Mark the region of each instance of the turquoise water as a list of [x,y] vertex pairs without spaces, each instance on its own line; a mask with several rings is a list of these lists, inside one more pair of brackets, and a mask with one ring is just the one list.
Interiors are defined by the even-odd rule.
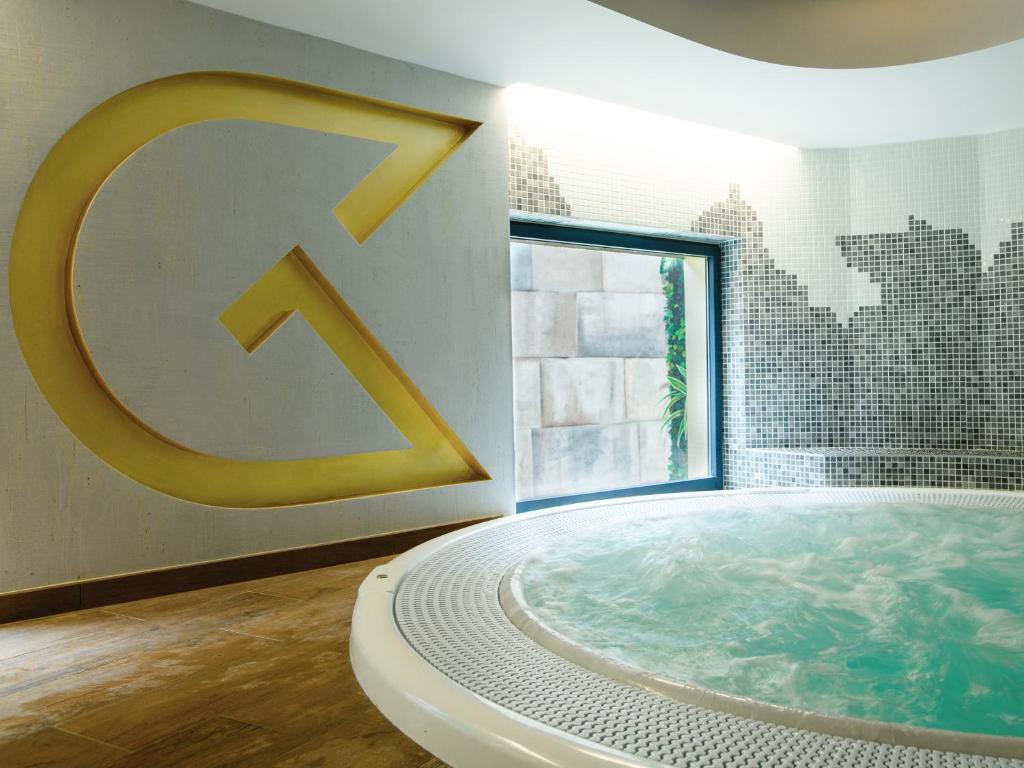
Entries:
[[521,573],[524,599],[542,622],[579,644],[636,667],[720,691],[818,712],[934,728],[1024,737],[1024,514],[899,503],[688,514],[614,524],[582,531],[531,554]]

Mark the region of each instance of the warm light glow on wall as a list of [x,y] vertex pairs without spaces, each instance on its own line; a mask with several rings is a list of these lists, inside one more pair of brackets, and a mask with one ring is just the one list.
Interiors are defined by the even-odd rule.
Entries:
[[[849,231],[849,171],[847,149],[805,151],[801,148],[617,105],[526,85],[514,85],[507,90],[512,141],[524,145],[517,156],[536,158],[528,172],[551,177],[528,182],[556,193],[572,217],[621,224],[647,226],[692,233],[700,218],[734,195],[757,211],[763,225],[763,241],[780,267],[798,275],[815,306],[829,306],[845,321],[861,306],[878,300],[878,289],[865,274],[849,269],[835,247],[835,236]],[[543,200],[527,202],[524,197],[517,204],[545,208]]]
[[599,158],[607,176],[609,166],[617,165],[624,176],[663,179],[679,187],[679,173],[685,168],[689,189],[704,179],[711,184],[725,178],[750,180],[754,177],[777,173],[779,168],[791,162],[799,151],[796,147],[578,96],[518,83],[507,90],[511,126],[529,143],[551,150],[548,157],[555,163],[558,156]]

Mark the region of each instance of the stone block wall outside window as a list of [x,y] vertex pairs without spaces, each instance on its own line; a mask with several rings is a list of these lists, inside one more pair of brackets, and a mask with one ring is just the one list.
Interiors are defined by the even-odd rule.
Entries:
[[685,445],[685,425],[666,423],[669,383],[666,300],[661,261],[676,257],[514,241],[511,245],[513,291],[512,304],[517,472],[517,496],[520,500],[566,495],[664,482],[685,478],[690,470],[685,461],[672,463]]

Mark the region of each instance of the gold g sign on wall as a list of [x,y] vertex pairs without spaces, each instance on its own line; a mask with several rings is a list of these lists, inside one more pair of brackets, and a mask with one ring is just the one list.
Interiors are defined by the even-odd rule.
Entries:
[[76,316],[72,275],[78,237],[93,200],[116,169],[145,144],[179,127],[215,120],[258,121],[389,143],[397,147],[333,209],[336,217],[361,244],[480,126],[475,122],[311,85],[252,74],[205,72],[179,75],[144,84],[117,95],[89,112],[57,142],[34,177],[24,200],[14,232],[9,277],[12,313],[19,344],[36,382],[60,418],[81,441],[107,463],[137,481],[166,494],[206,505],[256,508],[314,503],[489,479],[485,470],[298,245],[220,315],[222,322],[247,352],[253,352],[296,312],[301,314],[405,437],[411,448],[319,458],[264,461],[237,460],[200,452],[160,434],[125,406],[108,386],[93,361]]

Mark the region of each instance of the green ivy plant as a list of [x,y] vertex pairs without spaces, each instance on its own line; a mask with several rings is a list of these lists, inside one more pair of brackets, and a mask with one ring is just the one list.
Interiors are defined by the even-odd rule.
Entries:
[[669,476],[671,480],[684,479],[687,475],[688,460],[686,398],[686,340],[684,274],[684,262],[682,258],[665,256],[661,260],[660,268],[665,305],[663,318],[666,334],[666,359],[668,370],[667,391],[663,413],[663,424],[670,438]]
[[685,367],[676,365],[676,371],[670,371],[667,378],[668,382],[668,390],[661,400],[665,403],[663,411],[663,420],[665,428],[669,433],[674,447],[683,447],[686,438],[687,418],[686,403],[687,395],[686,372]]

